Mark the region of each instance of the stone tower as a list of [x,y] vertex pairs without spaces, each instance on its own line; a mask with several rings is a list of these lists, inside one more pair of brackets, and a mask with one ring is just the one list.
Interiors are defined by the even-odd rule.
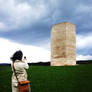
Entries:
[[75,24],[72,24],[68,22],[62,22],[64,23],[56,24],[52,27],[51,34],[51,66],[55,66],[70,65],[75,65],[76,63],[76,35],[75,28]]

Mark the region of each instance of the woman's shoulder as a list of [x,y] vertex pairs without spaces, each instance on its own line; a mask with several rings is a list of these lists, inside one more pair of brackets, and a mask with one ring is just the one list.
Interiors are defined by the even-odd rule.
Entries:
[[25,63],[20,60],[17,60],[13,63],[17,66],[23,66],[24,64]]
[[21,67],[22,69],[22,67],[26,69],[30,68],[29,67],[27,63],[19,60],[17,62],[16,60],[15,66],[17,67]]

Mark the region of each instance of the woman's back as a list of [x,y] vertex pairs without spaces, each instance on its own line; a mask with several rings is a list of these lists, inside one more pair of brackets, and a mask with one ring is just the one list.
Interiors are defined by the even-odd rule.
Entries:
[[[14,64],[15,71],[13,70],[13,67],[12,67],[12,70],[13,70],[12,82],[17,82],[16,76],[18,77],[18,81],[24,81],[24,80],[27,80],[27,73],[26,73],[26,69],[28,69],[29,67],[28,64],[19,60],[17,60],[13,63]],[[16,72],[16,76],[15,75],[14,72]],[[13,65],[12,66],[13,66]]]

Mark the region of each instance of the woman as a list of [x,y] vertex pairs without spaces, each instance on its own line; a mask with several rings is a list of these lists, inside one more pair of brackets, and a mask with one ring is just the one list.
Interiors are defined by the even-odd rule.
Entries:
[[[12,92],[18,92],[18,81],[22,81],[27,80],[27,74],[26,69],[30,68],[29,67],[27,63],[27,62],[22,61],[23,54],[22,51],[18,50],[20,51],[16,51],[11,58],[12,62],[12,65],[11,63],[13,73],[12,76]],[[16,75],[15,73],[16,71]],[[17,79],[16,77],[17,75]]]

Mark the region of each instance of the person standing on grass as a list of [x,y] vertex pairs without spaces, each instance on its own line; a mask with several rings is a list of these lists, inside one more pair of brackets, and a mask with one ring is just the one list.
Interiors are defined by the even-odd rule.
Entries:
[[[12,92],[18,92],[18,81],[19,80],[19,81],[23,81],[27,80],[27,74],[26,69],[30,68],[29,67],[26,61],[26,56],[23,60],[22,62],[22,59],[23,55],[22,51],[18,50],[20,51],[16,51],[10,59],[12,60],[12,64],[11,65],[13,73],[12,76]],[[16,74],[15,76],[15,71],[16,69]],[[16,79],[16,75],[17,77]],[[18,78],[18,79],[17,81],[17,78]],[[13,67],[14,67],[14,68],[13,69]],[[15,67],[15,70],[14,69]],[[30,88],[29,87],[29,89],[30,89]]]

